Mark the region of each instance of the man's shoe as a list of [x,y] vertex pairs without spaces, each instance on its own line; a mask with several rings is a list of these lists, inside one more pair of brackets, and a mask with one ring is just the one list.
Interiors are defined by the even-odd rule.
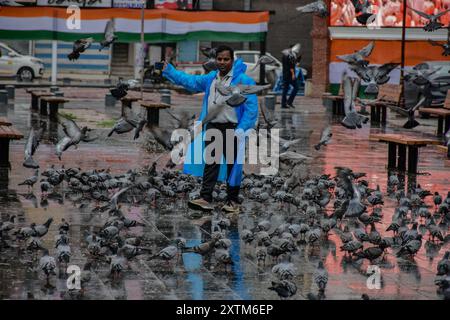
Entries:
[[200,199],[192,200],[188,202],[188,206],[193,209],[201,210],[206,211],[211,211],[214,209],[209,202],[201,198]]
[[222,210],[228,213],[239,213],[240,209],[238,204],[232,201],[228,201],[222,208]]
[[281,106],[281,109],[289,109],[289,107],[287,106]]
[[290,108],[294,108],[295,110],[295,106],[291,104],[288,104],[287,107]]

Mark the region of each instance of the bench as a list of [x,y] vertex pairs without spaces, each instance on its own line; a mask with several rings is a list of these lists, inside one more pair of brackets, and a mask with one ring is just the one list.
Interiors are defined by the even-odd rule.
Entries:
[[[41,98],[40,111],[41,115],[49,115],[49,116],[51,120],[57,120],[59,105],[69,101],[71,101],[62,97],[49,96],[45,96]],[[48,105],[49,113],[47,110],[47,104]]]
[[387,121],[387,107],[398,107],[400,101],[401,95],[401,87],[398,85],[390,84],[386,84],[379,87],[378,97],[374,104],[369,104],[371,111],[371,124],[380,124],[385,125]]
[[122,110],[121,115],[124,116],[124,108],[127,107],[131,109],[132,109],[132,103],[140,100],[140,97],[138,97],[128,94],[128,95],[124,97],[121,99],[122,105]]
[[443,108],[431,108],[429,107],[419,108],[419,113],[422,114],[427,114],[434,115],[438,117],[437,127],[437,131],[436,135],[441,136],[445,134],[450,128],[450,97],[449,90],[447,93],[446,98],[444,102]]
[[335,115],[345,115],[344,108],[344,98],[343,87],[342,82],[339,87],[339,90],[338,95],[332,95],[328,93],[324,93],[322,96],[323,101],[324,100],[331,100],[332,106],[332,114]]
[[11,126],[12,124],[8,119],[4,117],[0,117],[0,126]]
[[[442,143],[440,141],[400,134],[373,134],[369,136],[369,141],[388,143],[388,169],[397,169],[400,171],[406,171],[406,162],[408,159],[408,173],[415,174],[417,173],[418,157],[418,150],[420,147],[424,147],[428,145],[438,145]],[[397,157],[397,149],[398,151],[398,160]]]
[[151,101],[147,100],[144,101],[140,100],[139,102],[142,108],[145,108],[147,111],[147,126],[154,125],[158,126],[159,124],[159,111],[162,109],[170,108],[171,106],[167,104],[160,102]]
[[23,134],[16,129],[10,124],[8,125],[1,125],[0,128],[0,169],[10,168],[9,157],[9,146],[10,140],[17,140],[23,138]]
[[54,96],[54,93],[46,92],[48,91],[44,91],[40,90],[42,91],[32,91],[31,94],[31,109],[34,110],[38,110],[39,108],[39,100],[41,97]]

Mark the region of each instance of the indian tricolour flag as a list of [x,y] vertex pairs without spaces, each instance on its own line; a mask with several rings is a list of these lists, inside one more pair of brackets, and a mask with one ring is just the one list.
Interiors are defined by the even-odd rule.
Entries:
[[[102,39],[105,26],[109,20],[114,19],[116,34],[120,42],[140,42],[141,22],[141,9],[81,9],[81,29],[69,29],[71,24],[67,22],[70,17],[65,8],[39,7],[17,8],[11,7],[0,10],[0,39],[53,40],[72,41],[86,37],[92,37],[97,41]],[[269,12],[249,12],[185,11],[180,11],[161,9],[145,10],[145,25],[144,30],[146,42],[170,42],[187,40],[240,41],[260,41],[264,39],[264,35],[268,28]]]

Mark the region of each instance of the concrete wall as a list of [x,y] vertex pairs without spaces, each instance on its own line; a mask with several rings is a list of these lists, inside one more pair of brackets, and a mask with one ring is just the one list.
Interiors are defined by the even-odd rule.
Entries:
[[[306,14],[300,15],[294,8],[312,2],[309,0],[280,0],[276,1],[260,0],[251,0],[251,10],[272,10],[276,13],[270,16],[269,29],[267,40],[267,51],[281,60],[281,51],[290,45],[298,42],[302,44],[303,57],[301,65],[308,70],[308,78],[310,77],[312,66],[312,40],[310,34],[312,27],[312,16]],[[214,0],[214,10],[244,10],[244,0]],[[236,49],[243,49],[241,42],[229,44]],[[250,43],[250,50],[259,50],[259,44],[255,43]],[[322,21],[326,24],[326,18]]]

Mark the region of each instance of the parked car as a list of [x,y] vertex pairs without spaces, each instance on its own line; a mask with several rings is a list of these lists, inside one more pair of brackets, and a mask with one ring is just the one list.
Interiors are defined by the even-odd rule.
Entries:
[[[260,56],[260,52],[252,50],[235,50],[235,58],[241,58],[247,66],[247,70],[246,74],[252,78],[257,82],[259,82],[260,66],[254,69],[255,66]],[[274,85],[279,77],[282,73],[282,64],[277,58],[273,57],[270,53],[266,53],[266,55],[272,58],[276,61],[274,65],[266,65],[266,81]],[[306,78],[307,70],[303,68],[301,68],[304,78]]]
[[[430,95],[425,104],[430,107],[438,107],[442,106],[445,100],[447,92],[450,88],[450,61],[431,61],[421,63],[415,66],[416,69],[431,69],[441,68],[429,77],[432,83],[430,90]],[[412,97],[416,98],[410,101],[404,101],[407,105],[411,104],[413,105],[417,102],[419,98],[419,94],[416,85],[408,81],[407,80],[405,87],[405,91],[411,93],[404,96]]]
[[44,72],[44,68],[43,61],[32,56],[24,55],[19,53],[5,44],[0,42],[0,77],[17,77],[18,81],[31,81],[35,78],[41,78]]

